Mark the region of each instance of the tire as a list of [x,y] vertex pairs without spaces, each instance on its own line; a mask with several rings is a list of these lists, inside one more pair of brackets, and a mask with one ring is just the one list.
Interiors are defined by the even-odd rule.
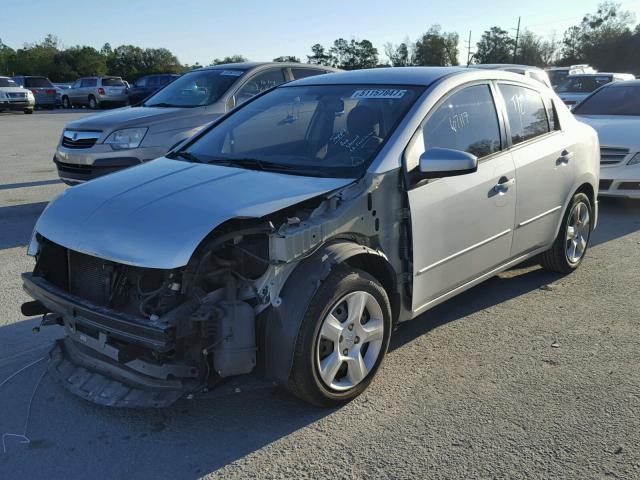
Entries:
[[592,229],[593,208],[587,195],[583,193],[575,193],[565,213],[557,236],[551,248],[540,255],[539,262],[544,269],[553,272],[568,274],[577,269],[582,262],[587,251]]
[[68,97],[67,96],[63,96],[62,99],[62,108],[67,109],[68,109],[72,108],[71,103]]
[[90,95],[88,98],[88,107],[91,109],[98,109],[99,107],[99,105],[97,101],[93,95]]
[[27,114],[33,114],[33,109],[24,109],[24,113]]
[[[310,303],[303,319],[295,345],[293,363],[287,388],[300,399],[320,407],[329,407],[345,404],[359,395],[368,387],[380,366],[388,348],[392,323],[390,303],[386,292],[377,280],[366,272],[338,265],[320,286]],[[361,316],[356,315],[358,311],[362,312]]]

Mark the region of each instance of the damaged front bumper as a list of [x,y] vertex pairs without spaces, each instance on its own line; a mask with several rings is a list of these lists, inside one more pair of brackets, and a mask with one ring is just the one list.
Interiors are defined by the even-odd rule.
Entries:
[[198,370],[182,363],[158,365],[130,355],[121,345],[135,345],[155,351],[167,351],[173,348],[172,331],[168,326],[141,323],[137,317],[94,305],[58,288],[42,278],[26,272],[22,276],[24,289],[58,320],[66,329],[66,337],[55,345],[49,355],[49,371],[52,377],[72,393],[97,404],[119,407],[167,407],[184,396],[203,390],[203,385],[198,379]]

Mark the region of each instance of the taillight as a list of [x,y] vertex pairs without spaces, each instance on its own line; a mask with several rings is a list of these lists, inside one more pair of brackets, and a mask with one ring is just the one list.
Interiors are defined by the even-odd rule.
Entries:
[[35,89],[30,89],[30,90],[34,95],[38,94],[38,91]]
[[105,91],[104,88],[100,87],[99,86],[98,91],[99,95],[105,95]]
[[46,89],[45,92],[47,94],[55,94],[56,92],[56,90],[54,89]]

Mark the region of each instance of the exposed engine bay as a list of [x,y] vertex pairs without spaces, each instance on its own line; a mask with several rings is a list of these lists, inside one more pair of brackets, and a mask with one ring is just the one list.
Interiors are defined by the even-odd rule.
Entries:
[[[58,377],[72,391],[98,403],[121,406],[166,406],[187,393],[210,389],[226,378],[258,371],[264,373],[264,331],[268,310],[282,305],[281,291],[290,274],[300,262],[314,254],[328,241],[340,238],[380,252],[392,241],[378,236],[382,232],[401,232],[403,221],[398,195],[387,195],[384,207],[381,190],[397,193],[397,176],[389,176],[385,182],[378,178],[369,177],[331,194],[307,200],[261,219],[233,219],[216,228],[201,244],[185,267],[169,270],[136,267],[73,251],[37,234],[37,259],[33,274],[23,274],[25,289],[37,300],[23,305],[25,315],[43,314],[43,324],[57,324],[65,327],[66,339],[52,351],[51,358]],[[408,269],[408,250],[391,252],[388,259],[400,269]],[[113,379],[120,382],[114,392],[108,390]],[[145,396],[144,391],[156,391],[151,397]],[[130,390],[120,388],[121,382]]]

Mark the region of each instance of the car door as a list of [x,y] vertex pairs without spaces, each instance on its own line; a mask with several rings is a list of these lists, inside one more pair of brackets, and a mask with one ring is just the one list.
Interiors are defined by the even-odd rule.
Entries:
[[86,103],[86,98],[85,100],[83,91],[85,90],[86,83],[88,79],[83,78],[76,81],[76,88],[74,88],[72,96],[72,102],[76,104],[82,104]]
[[514,225],[516,195],[515,170],[511,154],[503,149],[504,133],[496,108],[494,87],[488,82],[465,86],[450,94],[433,109],[412,141],[405,156],[408,170],[416,164],[419,154],[429,148],[438,147],[465,151],[479,158],[477,171],[463,175],[427,180],[412,181],[408,193],[412,231],[413,267],[413,292],[412,307],[415,313],[421,311],[451,291],[491,271],[509,259]]
[[259,93],[266,90],[277,86],[285,82],[286,80],[283,69],[281,68],[272,68],[265,71],[261,71],[249,77],[240,87],[234,95],[235,101],[235,106],[240,105]]
[[561,130],[551,96],[528,86],[512,83],[500,82],[497,89],[501,93],[507,120],[507,135],[516,169],[517,192],[516,225],[511,255],[517,256],[547,244],[553,240],[556,228],[560,221],[564,205],[573,183],[574,148],[567,134]]

